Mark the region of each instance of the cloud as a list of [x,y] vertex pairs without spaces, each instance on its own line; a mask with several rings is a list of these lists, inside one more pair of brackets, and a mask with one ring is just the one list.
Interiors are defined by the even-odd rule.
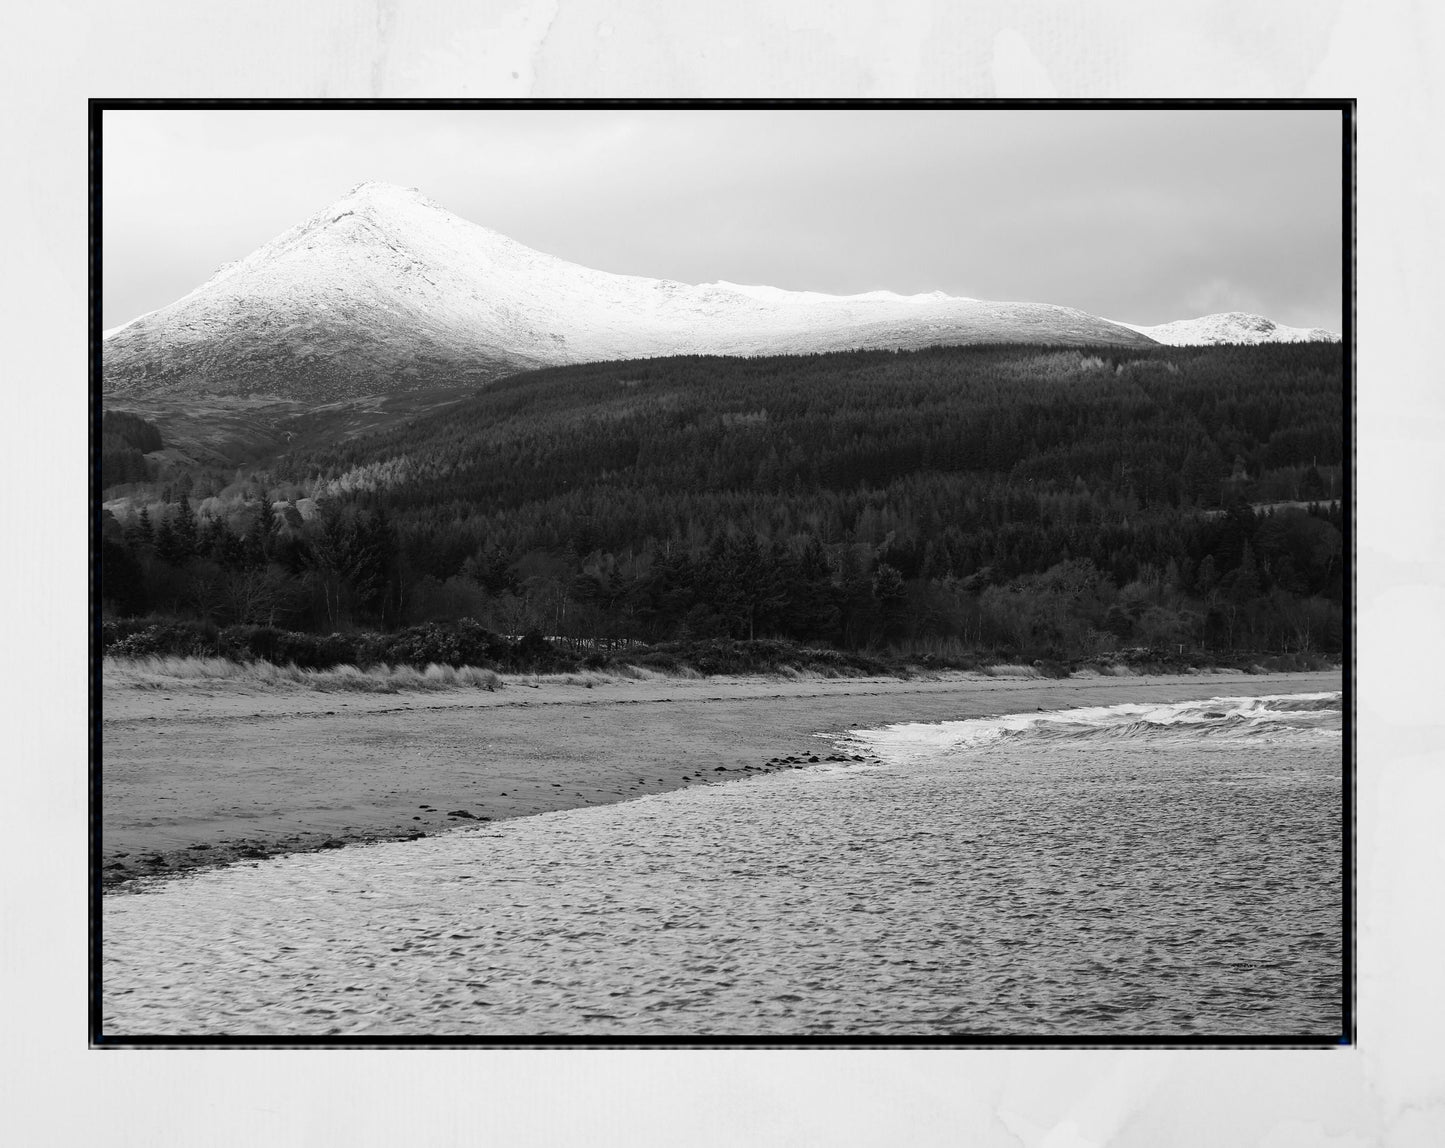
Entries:
[[1224,278],[1214,278],[1189,290],[1185,296],[1189,317],[1232,311],[1258,313],[1265,305],[1256,292]]

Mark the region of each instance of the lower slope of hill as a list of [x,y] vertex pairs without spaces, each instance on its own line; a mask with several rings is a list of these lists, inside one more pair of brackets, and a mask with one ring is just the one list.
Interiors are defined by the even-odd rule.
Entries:
[[[858,649],[896,645],[921,651],[953,643],[1046,656],[1118,646],[1339,648],[1343,605],[1343,352],[1337,344],[1301,343],[1243,347],[1058,348],[1019,345],[743,359],[688,357],[554,368],[503,381],[437,411],[293,443],[263,471],[240,476],[215,472],[129,489],[124,519],[108,524],[107,591],[114,613],[166,612],[324,631],[475,618],[499,633],[649,640],[782,637]],[[1299,502],[1303,507],[1256,514],[1250,502]]]

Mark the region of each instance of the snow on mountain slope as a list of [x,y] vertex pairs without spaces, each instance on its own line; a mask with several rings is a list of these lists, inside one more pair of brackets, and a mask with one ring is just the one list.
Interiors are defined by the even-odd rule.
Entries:
[[879,302],[924,304],[951,301],[978,302],[967,297],[950,296],[940,291],[907,296],[884,290],[879,290],[847,296],[838,296],[808,291],[793,291],[762,285],[742,285],[720,281],[703,286],[724,289],[765,302],[784,304],[817,303],[856,303]]
[[1311,329],[1282,326],[1262,316],[1236,312],[1227,312],[1153,326],[1146,326],[1123,323],[1118,324],[1150,337],[1159,343],[1171,345],[1255,344],[1269,342],[1340,341],[1341,335],[1322,329]]
[[903,297],[883,290],[845,297],[715,282],[698,286],[592,270],[542,253],[449,213],[416,191],[368,182],[234,264],[227,265],[181,300],[110,330],[103,341],[103,388],[107,393],[272,395],[321,401],[421,386],[482,382],[536,366],[677,354],[767,354],[999,341],[1149,345],[1149,336],[1074,309],[1039,304],[990,302],[935,293]]

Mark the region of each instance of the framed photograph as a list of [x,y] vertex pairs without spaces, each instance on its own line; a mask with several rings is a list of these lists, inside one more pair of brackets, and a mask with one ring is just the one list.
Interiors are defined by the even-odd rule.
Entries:
[[1319,1047],[1353,1043],[1352,659],[1353,101],[90,101],[93,691],[91,1045]]

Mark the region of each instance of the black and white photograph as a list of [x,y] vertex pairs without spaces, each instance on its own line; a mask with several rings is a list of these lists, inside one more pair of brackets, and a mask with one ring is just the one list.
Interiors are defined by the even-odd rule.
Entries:
[[1315,1048],[1354,1043],[1352,816],[1353,101],[156,102],[91,100],[92,1045],[1094,1046]]

